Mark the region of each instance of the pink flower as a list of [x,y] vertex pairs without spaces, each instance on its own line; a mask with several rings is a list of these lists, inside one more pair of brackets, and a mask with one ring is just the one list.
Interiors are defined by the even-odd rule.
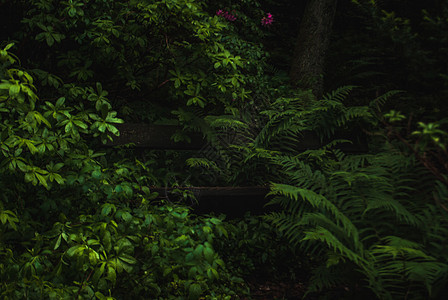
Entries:
[[[228,12],[229,11],[224,11],[220,9],[215,13],[219,16],[221,16],[225,18],[226,20],[231,21],[235,21],[236,19],[236,14],[234,15]],[[233,10],[232,12],[234,12]]]
[[267,13],[267,16],[262,18],[261,21],[262,25],[265,26],[269,26],[273,23],[274,19],[271,13]]
[[231,21],[235,21],[236,19],[237,18],[233,15],[229,14],[226,18],[227,18],[227,20]]

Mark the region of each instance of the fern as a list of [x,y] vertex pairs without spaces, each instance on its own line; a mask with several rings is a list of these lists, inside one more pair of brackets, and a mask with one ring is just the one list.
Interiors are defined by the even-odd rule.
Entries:
[[347,247],[337,238],[336,238],[334,234],[325,228],[321,227],[320,225],[315,228],[307,231],[305,231],[305,238],[302,240],[309,240],[320,241],[326,244],[332,250],[341,254],[346,258],[358,265],[362,265],[366,263],[362,256],[361,256]]
[[205,119],[209,124],[212,128],[219,128],[228,130],[230,129],[237,130],[241,130],[243,131],[248,129],[249,127],[248,125],[232,116],[207,116]]
[[[311,256],[320,258],[310,283],[309,292],[330,288],[350,278],[362,278],[365,286],[380,299],[396,299],[416,297],[425,298],[437,295],[448,282],[448,213],[437,209],[437,201],[446,203],[448,189],[431,175],[411,157],[407,156],[386,142],[368,154],[350,155],[334,148],[339,144],[351,141],[334,139],[334,132],[362,126],[377,126],[376,114],[387,100],[400,92],[391,91],[374,99],[369,106],[346,107],[344,101],[354,87],[348,86],[329,93],[322,100],[310,99],[308,93],[299,93],[294,97],[277,99],[270,107],[260,112],[262,127],[257,131],[249,131],[254,126],[233,116],[207,118],[209,126],[216,130],[215,146],[218,150],[222,164],[217,163],[218,168],[224,165],[228,166],[228,179],[232,182],[253,182],[254,178],[262,178],[261,182],[271,181],[269,205],[278,205],[283,209],[265,216],[291,243]],[[296,150],[301,138],[315,132],[325,145],[317,149],[309,149],[300,153]],[[230,134],[243,137],[225,146],[220,143],[219,134]],[[206,160],[190,160],[189,164],[193,166],[214,167]]]
[[205,158],[190,158],[186,160],[186,164],[190,167],[202,167],[219,171],[219,168],[214,161],[211,161]]
[[384,106],[387,101],[392,97],[398,94],[403,92],[404,91],[396,90],[391,90],[376,98],[370,102],[369,107],[372,109],[376,109],[377,111],[381,111],[381,107]]
[[334,100],[342,102],[350,93],[356,86],[343,86],[327,94],[323,97],[323,100],[326,101]]
[[[448,244],[445,239],[448,234],[448,222],[431,202],[431,197],[445,200],[448,189],[428,174],[427,170],[417,164],[414,158],[408,157],[386,145],[381,152],[358,155],[349,155],[331,148],[340,141],[335,141],[320,149],[308,150],[302,153],[286,152],[270,157],[263,157],[279,167],[283,180],[272,184],[269,195],[274,197],[269,203],[281,206],[284,211],[270,214],[265,217],[281,231],[290,242],[315,257],[325,256],[324,264],[312,278],[309,292],[332,286],[338,282],[324,271],[328,266],[334,270],[341,270],[352,264],[356,273],[363,275],[368,288],[380,299],[397,299],[413,295],[423,298],[435,295],[447,281],[448,255]],[[324,100],[312,103],[306,110],[293,114],[287,105],[298,106],[296,101],[281,101],[284,105],[281,112],[268,111],[269,120],[255,141],[268,146],[279,135],[294,138],[309,130],[315,130],[325,136],[331,136],[335,129],[362,123],[375,124],[374,113],[367,107],[356,107],[346,108],[342,103],[351,88],[345,88],[327,95]],[[372,102],[381,105],[389,98],[398,93],[397,91],[380,96]],[[280,149],[287,149],[282,144]]]

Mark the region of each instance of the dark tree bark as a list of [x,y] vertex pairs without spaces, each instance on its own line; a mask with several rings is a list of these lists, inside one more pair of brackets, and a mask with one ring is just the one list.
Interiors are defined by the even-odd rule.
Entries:
[[323,95],[323,77],[325,57],[329,42],[337,3],[337,0],[309,0],[306,7],[299,30],[294,55],[290,72],[290,78],[293,86],[308,89],[312,89],[315,96],[319,98]]

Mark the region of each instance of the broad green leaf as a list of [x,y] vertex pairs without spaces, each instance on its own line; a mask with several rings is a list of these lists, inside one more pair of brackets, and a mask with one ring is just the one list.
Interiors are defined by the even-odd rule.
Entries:
[[189,299],[194,300],[199,299],[199,298],[202,293],[202,289],[200,285],[196,283],[192,284],[191,284],[189,288]]
[[111,284],[115,284],[116,280],[116,272],[114,268],[110,266],[108,266],[108,270],[107,277],[105,277],[113,283]]
[[214,253],[212,249],[208,247],[205,247],[203,252],[204,254],[204,256],[207,261],[207,262],[211,264],[213,261],[214,257]]
[[14,97],[18,95],[20,91],[20,85],[18,84],[12,84],[14,85],[10,85],[9,89],[9,93],[10,97]]
[[194,254],[196,258],[200,258],[202,255],[204,247],[203,245],[198,245],[194,251],[193,250],[193,254]]
[[73,257],[76,253],[77,252],[79,251],[80,247],[83,247],[80,245],[77,245],[73,246],[66,251],[66,253],[69,257]]
[[106,263],[104,262],[102,263],[101,263],[100,267],[96,269],[94,275],[92,277],[93,282],[96,283],[98,282],[101,277],[104,273],[105,271]]
[[128,222],[132,219],[132,215],[128,212],[124,212],[121,217],[125,222]]
[[102,176],[102,172],[99,170],[97,169],[92,172],[92,177],[96,179],[100,179]]

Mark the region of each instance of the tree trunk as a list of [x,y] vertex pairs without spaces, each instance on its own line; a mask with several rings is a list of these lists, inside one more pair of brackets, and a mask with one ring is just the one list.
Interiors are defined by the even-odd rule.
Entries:
[[337,2],[337,0],[309,0],[306,7],[299,30],[294,55],[290,72],[290,78],[293,86],[308,89],[312,89],[315,96],[319,98],[323,95],[323,77],[325,56],[329,43]]

